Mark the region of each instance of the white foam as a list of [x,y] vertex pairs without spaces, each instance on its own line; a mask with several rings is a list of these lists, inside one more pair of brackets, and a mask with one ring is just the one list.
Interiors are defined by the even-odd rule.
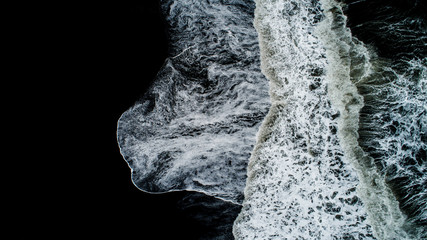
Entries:
[[324,72],[327,67],[326,51],[315,34],[316,25],[321,16],[320,6],[312,1],[268,1],[258,0],[256,6],[255,25],[259,34],[263,72],[270,81],[270,92],[272,106],[258,134],[257,144],[252,154],[248,169],[248,178],[245,190],[245,198],[242,211],[235,222],[233,232],[236,239],[320,239],[345,238],[366,239],[373,238],[370,226],[367,224],[365,210],[355,191],[358,181],[356,173],[345,156],[336,133],[338,125],[337,118],[338,112],[333,109],[328,98],[327,79]]

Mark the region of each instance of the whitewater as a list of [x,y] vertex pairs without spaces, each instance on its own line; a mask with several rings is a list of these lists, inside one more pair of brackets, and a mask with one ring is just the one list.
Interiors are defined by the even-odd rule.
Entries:
[[[425,53],[427,37],[425,23],[420,17],[391,17],[389,4],[374,10],[386,15],[380,20],[358,24],[350,27],[346,12],[363,5],[368,1],[302,0],[289,1],[285,0],[226,1],[220,0],[161,0],[160,4],[167,23],[170,45],[169,55],[151,87],[137,103],[123,114],[118,122],[117,137],[121,153],[132,171],[132,181],[140,190],[151,193],[161,193],[186,190],[205,194],[242,208],[232,227],[234,239],[427,239],[427,208],[427,59]],[[385,36],[398,36],[393,40],[398,44],[411,46],[392,56],[382,56],[380,49],[359,39],[353,33],[374,27]],[[229,235],[218,233],[217,239],[229,239]]]

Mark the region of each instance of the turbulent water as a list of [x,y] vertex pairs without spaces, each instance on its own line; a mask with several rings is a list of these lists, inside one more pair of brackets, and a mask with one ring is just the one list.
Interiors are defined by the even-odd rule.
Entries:
[[132,170],[132,179],[136,186],[142,190],[150,192],[165,192],[177,190],[191,190],[198,191],[236,203],[241,203],[246,176],[246,168],[259,126],[269,108],[268,81],[261,73],[257,35],[252,23],[254,3],[243,1],[161,1],[161,6],[167,22],[170,41],[170,54],[152,86],[140,101],[122,115],[119,121],[117,133],[121,152]]
[[[242,209],[233,226],[234,239],[427,239],[427,53],[427,25],[421,1],[400,1],[270,0],[243,1],[167,0],[161,2],[170,37],[170,54],[152,86],[140,101],[122,115],[118,124],[118,141],[122,154],[132,170],[132,179],[137,187],[148,192],[164,192],[180,190],[193,190],[241,205]],[[229,239],[230,235],[224,236],[212,239]]]

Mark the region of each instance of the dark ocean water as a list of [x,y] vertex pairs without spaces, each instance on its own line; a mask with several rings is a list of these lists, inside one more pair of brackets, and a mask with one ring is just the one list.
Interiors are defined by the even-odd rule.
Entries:
[[[427,134],[426,136],[425,68],[427,63],[427,17],[426,12],[427,6],[424,1],[344,1],[347,5],[345,13],[348,17],[348,23],[353,35],[366,44],[372,47],[386,70],[382,70],[381,74],[392,74],[387,77],[378,77],[378,85],[384,84],[384,78],[390,83],[397,84],[395,96],[380,94],[368,86],[361,86],[359,91],[367,95],[375,94],[376,98],[367,103],[361,111],[360,142],[365,151],[375,158],[378,167],[386,176],[387,182],[392,189],[399,202],[399,206],[409,216],[409,221],[413,221],[421,226],[427,226],[426,205],[426,166],[427,162],[426,147]],[[381,139],[393,138],[395,144],[386,149],[378,147]],[[396,158],[395,162],[391,164],[385,163],[384,158]],[[385,127],[381,132],[373,128],[373,125]],[[398,83],[404,76],[408,81]],[[375,119],[374,114],[383,116]]]
[[[122,20],[114,27],[123,37],[118,55],[124,58],[119,67],[123,72],[122,92],[117,137],[121,153],[132,171],[132,181],[136,186],[129,198],[135,205],[133,225],[140,221],[145,223],[140,228],[155,232],[172,229],[159,235],[160,240],[171,234],[191,239],[420,239],[426,238],[427,213],[427,165],[426,161],[427,141],[427,63],[426,4],[420,1],[302,1],[191,1],[166,0],[126,6],[121,11]],[[128,181],[127,188],[135,187]]]

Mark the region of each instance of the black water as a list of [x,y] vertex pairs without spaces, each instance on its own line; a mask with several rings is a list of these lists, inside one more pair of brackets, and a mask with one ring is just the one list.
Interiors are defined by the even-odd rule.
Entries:
[[373,1],[343,0],[347,4],[346,13],[348,20],[348,26],[351,30],[353,35],[366,44],[374,46],[375,49],[379,56],[394,60],[398,60],[404,58],[411,58],[415,56],[422,58],[427,56],[427,52],[425,36],[425,32],[427,28],[427,5],[425,1],[415,0],[377,0]]
[[[345,13],[348,18],[348,23],[353,35],[370,47],[378,54],[379,61],[397,73],[408,77],[408,85],[417,86],[418,81],[422,78],[420,70],[412,66],[411,59],[420,60],[425,67],[427,54],[427,6],[425,1],[413,0],[409,1],[397,0],[386,0],[366,1],[346,0],[347,7]],[[403,212],[408,216],[410,221],[414,221],[418,225],[427,225],[427,221],[422,211],[426,200],[423,196],[426,182],[420,181],[414,183],[416,179],[422,179],[426,173],[421,166],[427,165],[425,144],[427,139],[426,133],[421,132],[419,136],[411,130],[411,136],[404,145],[395,148],[413,152],[403,159],[399,159],[401,167],[406,168],[406,174],[396,177],[397,170],[395,167],[389,168],[384,167],[384,163],[381,159],[386,153],[373,143],[372,138],[382,138],[383,134],[398,135],[399,128],[411,129],[409,126],[403,127],[403,123],[396,119],[389,119],[390,115],[394,113],[403,117],[414,113],[415,109],[407,110],[400,108],[393,109],[395,103],[387,95],[379,96],[373,101],[368,100],[361,112],[360,137],[360,144],[368,154],[376,160],[379,170],[384,172],[388,183],[397,199]],[[377,131],[370,126],[370,120],[375,113],[384,115],[381,122],[391,122],[387,129],[378,134],[371,134]],[[413,122],[416,127],[423,128],[422,121],[425,116],[425,111],[413,118],[420,118],[419,122]],[[408,147],[411,137],[417,138],[418,146],[411,149]],[[394,84],[398,80],[392,76],[381,78]],[[370,94],[370,89],[361,87],[359,91],[363,94]],[[413,94],[420,90],[415,86],[412,90]],[[382,72],[382,76],[387,76],[387,72]]]

